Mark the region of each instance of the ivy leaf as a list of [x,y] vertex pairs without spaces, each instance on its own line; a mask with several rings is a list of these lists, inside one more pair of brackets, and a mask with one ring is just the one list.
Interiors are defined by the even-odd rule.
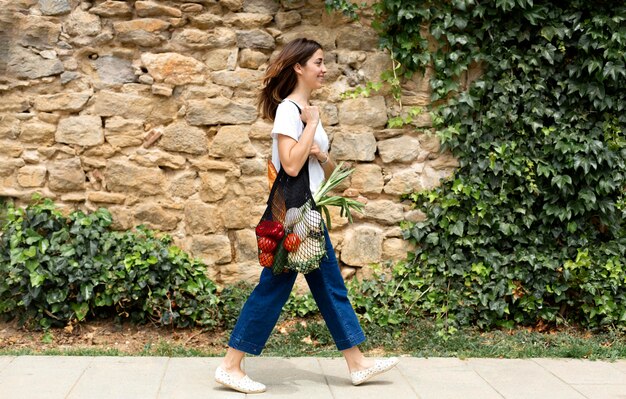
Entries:
[[455,222],[450,228],[450,233],[459,236],[463,236],[464,230],[464,222],[460,221]]

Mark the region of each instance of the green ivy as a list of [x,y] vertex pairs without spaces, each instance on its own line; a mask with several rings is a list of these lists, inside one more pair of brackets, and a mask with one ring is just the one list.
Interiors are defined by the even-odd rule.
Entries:
[[60,213],[50,199],[39,200],[23,208],[16,208],[11,204],[7,205],[0,243],[0,314],[10,317],[18,317],[21,323],[33,327],[39,326],[45,328],[73,323],[89,318],[114,316],[140,323],[150,322],[181,327],[192,325],[216,326],[220,322],[219,301],[214,283],[205,275],[206,267],[171,244],[171,238],[167,235],[157,238],[153,232],[141,226],[134,231],[119,232],[110,230],[111,214],[104,208],[88,214],[76,210],[66,217]]
[[[373,5],[377,16],[374,25],[381,35],[381,46],[389,51],[402,67],[393,69],[403,78],[429,69],[434,127],[444,150],[451,150],[461,163],[456,173],[436,189],[407,196],[428,214],[427,221],[415,224],[403,223],[405,238],[418,244],[408,267],[420,291],[431,290],[418,300],[420,308],[436,316],[443,330],[453,331],[457,325],[476,324],[483,327],[541,323],[576,323],[590,328],[626,324],[626,137],[624,131],[626,124],[626,8],[622,2],[607,1],[469,0],[433,1],[383,0]],[[483,72],[478,76],[467,77],[477,66]]]

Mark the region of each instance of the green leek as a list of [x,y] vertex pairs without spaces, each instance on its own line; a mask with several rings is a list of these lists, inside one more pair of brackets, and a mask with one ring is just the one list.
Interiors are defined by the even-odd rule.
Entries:
[[362,213],[365,204],[353,199],[335,195],[329,196],[328,193],[354,172],[354,169],[342,169],[343,161],[334,170],[327,180],[323,181],[321,185],[314,195],[314,201],[319,208],[325,215],[328,229],[331,230],[331,221],[328,206],[336,206],[340,207],[340,215],[343,217],[347,217],[349,222],[353,222],[351,211],[353,210]]

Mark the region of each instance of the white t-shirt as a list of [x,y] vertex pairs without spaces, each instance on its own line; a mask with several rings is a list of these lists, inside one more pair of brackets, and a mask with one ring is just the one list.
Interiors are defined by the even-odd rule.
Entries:
[[[278,149],[278,142],[277,135],[282,134],[292,138],[298,142],[304,128],[304,124],[300,117],[300,113],[295,103],[285,98],[278,106],[274,120],[272,132],[272,161],[277,171],[281,170]],[[324,179],[324,170],[315,156],[309,156],[308,167],[311,193],[314,195]],[[314,143],[317,144],[322,152],[328,153],[329,145],[329,139],[320,121],[317,126],[314,137]]]

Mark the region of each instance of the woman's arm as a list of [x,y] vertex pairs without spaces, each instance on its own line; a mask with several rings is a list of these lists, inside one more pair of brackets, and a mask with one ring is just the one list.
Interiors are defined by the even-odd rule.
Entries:
[[278,151],[281,164],[287,174],[291,176],[297,176],[300,170],[308,159],[313,144],[313,140],[317,126],[319,122],[319,112],[317,107],[313,106],[307,106],[302,109],[302,114],[301,118],[306,124],[298,142],[289,136],[278,134]]
[[328,179],[334,170],[336,166],[334,162],[330,157],[330,153],[322,152],[315,143],[311,147],[310,154],[316,157],[324,172],[325,179]]
[[332,159],[331,158],[329,153],[325,153],[326,158],[326,162],[322,162],[325,160],[318,158],[318,162],[319,160],[322,167],[324,172],[325,179],[328,179],[336,167],[336,165]]

